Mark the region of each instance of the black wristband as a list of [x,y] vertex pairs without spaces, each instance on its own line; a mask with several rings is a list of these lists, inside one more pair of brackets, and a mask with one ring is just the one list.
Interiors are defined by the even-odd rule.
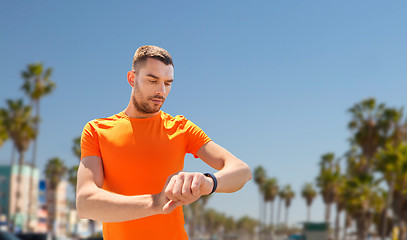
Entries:
[[216,191],[217,187],[217,180],[215,176],[213,174],[209,173],[204,173],[204,176],[209,177],[211,177],[213,180],[213,184],[214,182],[213,188],[210,194],[209,195]]

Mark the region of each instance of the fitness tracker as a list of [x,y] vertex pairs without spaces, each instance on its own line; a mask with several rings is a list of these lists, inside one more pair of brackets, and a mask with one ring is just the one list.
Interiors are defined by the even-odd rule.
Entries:
[[210,194],[209,195],[216,191],[217,187],[217,180],[215,176],[213,174],[209,173],[204,173],[204,176],[209,177],[213,179],[213,184],[214,182],[213,188]]

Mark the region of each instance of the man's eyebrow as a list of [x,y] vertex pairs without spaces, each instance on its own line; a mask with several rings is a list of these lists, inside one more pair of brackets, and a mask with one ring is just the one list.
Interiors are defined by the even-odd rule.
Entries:
[[[155,79],[159,79],[160,78],[156,76],[150,73],[145,76],[147,76]],[[167,79],[169,80],[164,80],[167,82],[173,82],[173,79]]]
[[153,78],[158,79],[160,78],[152,74],[148,74],[146,76],[152,77]]

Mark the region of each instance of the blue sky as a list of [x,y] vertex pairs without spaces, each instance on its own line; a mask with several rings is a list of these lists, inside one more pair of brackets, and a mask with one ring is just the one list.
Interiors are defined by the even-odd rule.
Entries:
[[[254,168],[260,165],[265,167],[269,176],[276,177],[282,185],[291,184],[297,195],[290,209],[290,223],[296,223],[306,218],[305,202],[300,196],[300,190],[305,182],[314,181],[318,171],[318,163],[322,154],[332,151],[340,157],[349,147],[347,140],[350,134],[346,127],[350,119],[347,109],[365,98],[372,97],[393,107],[406,106],[407,72],[406,64],[407,56],[407,3],[403,1],[262,1],[256,2],[238,1],[228,2],[154,1],[139,3],[132,1],[109,2],[93,1],[80,2],[18,1],[5,0],[0,2],[0,107],[5,106],[5,99],[22,97],[20,72],[30,63],[39,62],[54,69],[52,78],[57,84],[56,90],[40,102],[42,119],[38,147],[38,164],[42,170],[46,161],[55,156],[62,158],[69,167],[79,162],[72,153],[72,140],[80,134],[84,125],[91,119],[113,115],[127,107],[131,89],[126,81],[126,73],[131,67],[131,60],[135,50],[140,46],[148,44],[161,46],[172,54],[175,64],[175,81],[163,110],[173,115],[181,114],[198,124],[214,141],[223,146]],[[252,180],[239,192],[232,194],[215,194],[209,202],[210,206],[236,217],[247,215],[258,217],[258,194],[256,186]],[[187,155],[184,168],[188,171],[212,171],[198,159]],[[324,207],[319,196],[312,208],[312,220],[321,221],[324,215]],[[0,150],[0,164],[10,163],[11,143],[7,142]],[[32,157],[29,150],[27,161]]]

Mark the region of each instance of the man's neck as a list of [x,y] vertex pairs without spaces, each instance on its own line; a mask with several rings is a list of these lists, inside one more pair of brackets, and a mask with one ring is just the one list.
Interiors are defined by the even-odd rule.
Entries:
[[146,113],[138,111],[130,102],[129,104],[125,110],[124,109],[124,113],[129,117],[132,118],[148,118],[153,117],[160,113],[160,111],[153,113]]

